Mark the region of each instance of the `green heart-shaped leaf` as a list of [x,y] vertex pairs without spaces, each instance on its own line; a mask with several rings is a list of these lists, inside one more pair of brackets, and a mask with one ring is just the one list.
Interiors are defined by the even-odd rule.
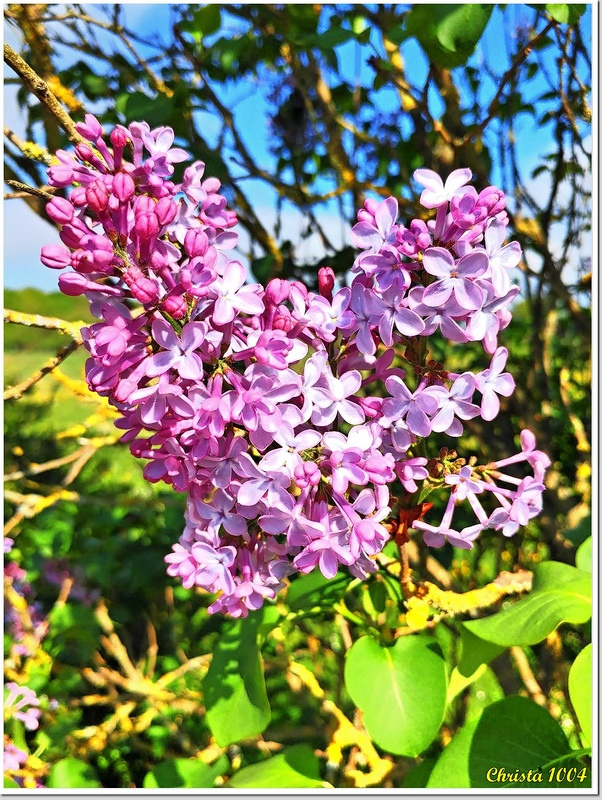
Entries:
[[393,647],[382,647],[373,638],[366,636],[357,641],[348,652],[345,668],[345,685],[353,701],[362,712],[365,727],[376,744],[394,754],[415,757],[425,750],[437,734],[443,719],[446,697],[446,664],[438,653],[436,643],[430,638],[412,635],[400,638]]

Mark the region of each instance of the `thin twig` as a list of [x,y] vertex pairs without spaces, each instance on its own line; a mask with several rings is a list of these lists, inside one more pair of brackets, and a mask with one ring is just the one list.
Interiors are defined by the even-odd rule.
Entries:
[[27,378],[14,386],[9,386],[4,393],[4,400],[21,398],[24,393],[28,391],[46,375],[51,372],[79,347],[80,343],[74,340],[59,350],[57,354],[44,364],[42,368],[33,375]]
[[75,123],[59,102],[48,85],[10,46],[4,43],[4,60],[21,78],[26,85],[54,116],[74,144],[87,143],[83,136],[78,133]]
[[503,92],[507,85],[516,75],[521,65],[527,58],[536,44],[557,24],[552,19],[544,29],[531,40],[527,44],[518,54],[510,67],[502,77],[495,95],[489,106],[488,113],[484,120],[467,133],[460,142],[458,146],[462,146],[476,136],[482,133],[492,120],[496,117],[501,97]]
[[518,646],[510,647],[510,653],[515,664],[519,672],[521,678],[527,690],[534,701],[541,706],[547,706],[547,701],[540,686],[533,673],[524,650]]
[[[46,200],[53,200],[53,195],[45,189],[53,189],[53,187],[46,187],[43,189],[30,186],[19,181],[7,179],[6,178],[5,183],[18,191],[22,195],[31,195],[42,198]],[[7,196],[5,195],[5,200]]]
[[83,321],[72,322],[53,317],[46,317],[41,315],[15,311],[11,309],[4,309],[4,321],[7,322],[26,326],[53,330],[57,330],[72,337],[78,344],[82,344],[81,328],[86,326],[87,323]]

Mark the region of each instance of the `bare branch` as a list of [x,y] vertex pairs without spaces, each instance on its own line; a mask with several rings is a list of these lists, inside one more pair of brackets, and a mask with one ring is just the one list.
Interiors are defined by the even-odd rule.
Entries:
[[76,144],[87,143],[85,139],[77,131],[75,123],[59,102],[48,85],[10,46],[4,43],[4,58],[6,63],[18,74],[29,89],[44,105],[51,112],[68,135],[71,141]]

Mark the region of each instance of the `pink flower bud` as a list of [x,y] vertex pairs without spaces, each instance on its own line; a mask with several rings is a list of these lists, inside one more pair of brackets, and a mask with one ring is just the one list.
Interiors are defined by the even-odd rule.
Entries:
[[69,251],[64,247],[60,245],[45,245],[41,251],[41,260],[44,265],[53,269],[63,269],[70,265],[71,261],[71,257]]
[[290,286],[295,286],[302,296],[305,301],[308,297],[308,290],[306,286],[302,282],[295,280],[290,280]]
[[287,300],[289,296],[289,283],[285,280],[275,278],[275,279],[270,280],[266,286],[265,293],[266,298],[272,305],[279,305]]
[[103,129],[96,117],[91,114],[85,114],[85,122],[77,122],[76,127],[77,131],[85,138],[94,142],[103,135]]
[[123,296],[123,292],[119,287],[100,284],[86,278],[83,274],[75,272],[71,272],[61,274],[58,281],[60,290],[65,294],[69,296],[79,296],[87,292],[96,292],[116,296]]
[[332,302],[333,296],[332,292],[334,287],[335,277],[334,271],[329,267],[324,267],[319,269],[318,274],[319,293],[330,302]]
[[77,249],[80,245],[81,240],[85,233],[70,223],[63,226],[60,235],[61,241],[68,247],[72,249]]
[[288,314],[284,314],[278,313],[275,317],[272,323],[272,328],[275,330],[281,330],[287,333],[296,325],[295,320]]
[[115,147],[124,148],[127,144],[129,140],[127,133],[120,125],[111,132],[110,137],[111,144]]
[[134,204],[134,212],[137,214],[141,214],[155,212],[156,204],[155,200],[147,195],[140,195],[135,198]]
[[78,144],[75,148],[75,154],[78,159],[82,161],[91,161],[95,157],[92,149],[90,145],[84,144]]
[[103,182],[99,180],[95,180],[86,189],[86,198],[89,208],[95,213],[101,213],[107,209],[109,196],[107,188]]
[[184,245],[187,254],[191,257],[202,256],[206,254],[209,246],[209,240],[205,232],[199,228],[193,228],[188,230],[185,236]]
[[504,210],[506,206],[506,200],[504,192],[499,189],[495,186],[489,186],[478,195],[478,204],[485,207],[489,215],[492,216]]
[[77,250],[71,254],[71,264],[76,271],[82,273],[91,273],[95,271],[90,252],[85,250]]
[[136,216],[135,227],[136,232],[141,239],[151,239],[159,234],[160,226],[156,214],[152,213],[141,213]]
[[356,397],[359,403],[368,418],[374,418],[380,415],[384,398],[374,397],[366,398],[360,397]]
[[92,282],[83,275],[76,272],[70,272],[61,274],[58,282],[61,292],[69,296],[79,296],[83,294],[87,291],[88,287]]
[[124,272],[123,279],[129,287],[132,294],[135,299],[144,304],[150,304],[156,302],[159,293],[158,288],[151,280],[145,277],[140,269],[136,267],[132,267]]
[[81,208],[87,205],[85,187],[82,186],[74,188],[69,197],[69,201],[71,202],[74,207]]
[[169,197],[164,197],[157,202],[155,209],[155,213],[161,226],[169,225],[175,218],[177,214],[177,204]]
[[75,174],[73,168],[65,164],[61,163],[48,167],[48,176],[50,185],[60,188],[64,188],[72,184],[75,178]]
[[129,174],[120,172],[115,175],[113,182],[113,193],[121,203],[126,203],[132,198],[135,192],[135,185],[133,180]]
[[46,204],[46,212],[52,221],[63,226],[73,220],[74,212],[73,204],[66,199],[61,197],[55,197]]
[[173,295],[166,298],[166,300],[161,304],[161,308],[168,314],[175,319],[181,319],[185,317],[188,310],[186,300],[182,297]]

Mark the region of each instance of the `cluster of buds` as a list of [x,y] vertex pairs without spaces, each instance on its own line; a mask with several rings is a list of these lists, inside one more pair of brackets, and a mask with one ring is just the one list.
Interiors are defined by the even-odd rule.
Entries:
[[[67,199],[56,197],[48,205],[48,214],[61,228],[62,246],[43,247],[42,261],[51,268],[72,268],[59,276],[59,287],[69,295],[86,294],[98,322],[82,331],[90,356],[86,368],[88,384],[121,412],[116,424],[134,455],[147,461],[143,474],[151,482],[163,481],[188,496],[184,533],[166,558],[169,574],[217,595],[209,610],[242,617],[276,595],[289,575],[318,568],[331,579],[343,565],[357,578],[375,570],[374,557],[390,537],[387,523],[401,495],[414,495],[429,478],[424,440],[438,433],[460,436],[464,422],[478,416],[491,421],[499,411],[499,396],[511,395],[515,382],[504,370],[508,352],[497,344],[497,334],[510,320],[509,304],[518,292],[507,273],[520,261],[519,244],[503,245],[507,223],[503,193],[491,186],[479,194],[468,184],[471,172],[457,169],[445,183],[431,171],[418,170],[414,176],[424,187],[422,206],[437,210],[434,221],[397,225],[397,200],[366,201],[351,236],[360,250],[351,284],[336,291],[333,270],[320,269],[317,294],[298,281],[271,280],[266,287],[250,283],[245,267],[227,254],[236,246],[236,215],[228,210],[217,179],[204,177],[204,165],[199,161],[184,169],[181,183],[173,183],[174,166],[188,156],[174,145],[173,130],[136,123],[113,130],[108,145],[99,122],[89,114],[78,129],[91,145],[57,153],[58,163],[49,169],[49,184],[59,187],[75,186]],[[416,520],[429,544],[469,547],[480,530],[491,527],[508,535],[540,509],[546,457],[534,449],[533,435],[524,431],[522,454],[480,470],[468,466],[444,479],[451,496],[439,527]],[[452,373],[425,357],[427,337],[438,331],[453,342],[481,341],[492,361],[482,373]],[[465,499],[476,514],[477,524],[456,532],[450,527],[454,506]],[[519,479],[498,470],[523,461],[533,466],[534,476]],[[494,501],[487,511],[475,495]]]

